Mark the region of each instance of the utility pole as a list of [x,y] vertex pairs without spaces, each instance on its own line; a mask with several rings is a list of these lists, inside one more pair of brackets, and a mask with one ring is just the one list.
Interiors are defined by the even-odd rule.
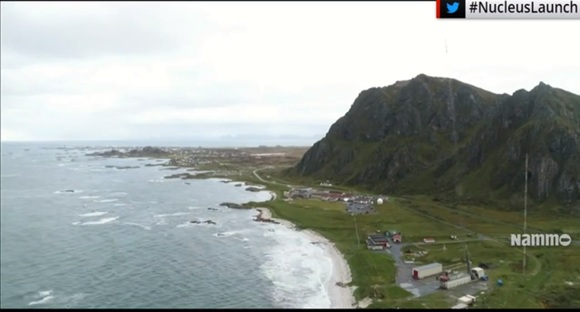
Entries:
[[357,246],[360,246],[360,238],[358,233],[358,229],[356,219],[356,217],[354,213],[350,215],[354,216],[353,217],[355,228],[355,230],[357,238]]
[[[528,190],[528,155],[526,152],[525,159],[525,179],[524,200],[524,234],[528,233],[527,232],[527,200],[528,194],[527,196]],[[525,275],[526,271],[526,247],[524,244],[523,248],[523,252],[524,256],[523,261],[523,275]]]

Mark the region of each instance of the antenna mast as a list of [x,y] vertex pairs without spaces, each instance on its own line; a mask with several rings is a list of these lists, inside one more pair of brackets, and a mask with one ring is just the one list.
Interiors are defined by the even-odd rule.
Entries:
[[[527,232],[527,207],[528,179],[528,155],[526,152],[525,159],[525,179],[524,200],[524,234],[528,233]],[[526,247],[524,244],[523,248],[523,252],[524,256],[523,261],[523,275],[525,275],[526,269]]]

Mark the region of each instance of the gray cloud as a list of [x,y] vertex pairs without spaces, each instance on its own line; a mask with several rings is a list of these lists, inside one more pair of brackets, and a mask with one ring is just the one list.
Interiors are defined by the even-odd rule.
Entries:
[[[39,16],[29,11],[30,6],[19,3],[2,3],[2,48],[27,57],[36,58],[54,58],[64,60],[75,58],[87,58],[103,56],[142,55],[168,53],[180,48],[183,40],[169,29],[162,26],[171,17],[160,14],[156,14],[155,7],[147,4],[135,5],[128,5],[124,3],[112,3],[100,6],[106,10],[100,14],[89,14],[77,15],[72,12],[68,14]],[[191,28],[186,32],[190,38],[200,35],[201,28]],[[195,19],[200,17],[191,16]]]
[[[580,47],[562,29],[576,26],[575,21],[548,23],[539,21],[471,21],[458,29],[436,20],[431,6],[424,3],[342,3],[338,4],[285,2],[271,3],[217,3],[183,2],[120,3],[108,2],[47,3],[3,2],[1,6],[2,34],[1,52],[2,140],[51,140],[201,138],[242,135],[301,136],[323,135],[334,121],[345,113],[361,90],[376,86],[383,86],[424,73],[429,75],[453,77],[495,92],[512,92],[520,88],[531,88],[541,81],[578,93]],[[449,54],[445,53],[444,40],[449,43]],[[537,37],[542,37],[542,45],[537,44]]]

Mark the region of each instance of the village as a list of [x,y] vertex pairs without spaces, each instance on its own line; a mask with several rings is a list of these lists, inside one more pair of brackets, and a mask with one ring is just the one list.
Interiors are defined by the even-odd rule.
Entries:
[[[486,290],[488,279],[484,269],[490,268],[483,263],[476,267],[472,267],[469,252],[465,246],[465,261],[446,267],[437,262],[423,263],[416,260],[428,254],[428,250],[418,251],[413,251],[410,247],[418,245],[427,245],[436,244],[435,239],[426,237],[419,243],[403,243],[403,233],[395,229],[377,230],[377,233],[369,233],[365,241],[367,249],[374,252],[383,253],[394,258],[397,268],[396,283],[417,297],[424,296],[439,291],[450,291],[449,295],[458,301],[450,308],[455,309],[467,309],[475,303],[477,299],[476,294]],[[284,193],[284,201],[291,201],[305,199],[314,199],[332,202],[345,202],[345,212],[354,216],[364,214],[378,213],[374,205],[381,205],[389,200],[389,196],[374,196],[358,195],[346,192],[311,188],[293,188]],[[461,242],[456,235],[450,235],[449,242]],[[332,187],[328,181],[320,184],[323,187]],[[501,286],[503,282],[499,279],[497,284]],[[447,248],[443,245],[443,249]]]
[[285,192],[284,191],[285,200],[290,201],[298,199],[316,199],[334,202],[345,202],[345,212],[352,214],[368,214],[377,212],[372,203],[376,201],[381,203],[385,200],[389,200],[386,196],[384,200],[380,197],[374,197],[362,195],[357,195],[340,191],[326,190],[320,190],[312,188],[294,188]]

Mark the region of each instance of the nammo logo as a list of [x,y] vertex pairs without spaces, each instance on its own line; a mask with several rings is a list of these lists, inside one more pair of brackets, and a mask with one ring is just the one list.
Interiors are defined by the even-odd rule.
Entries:
[[511,234],[511,246],[541,247],[554,246],[566,246],[570,245],[572,241],[570,235],[566,234]]

